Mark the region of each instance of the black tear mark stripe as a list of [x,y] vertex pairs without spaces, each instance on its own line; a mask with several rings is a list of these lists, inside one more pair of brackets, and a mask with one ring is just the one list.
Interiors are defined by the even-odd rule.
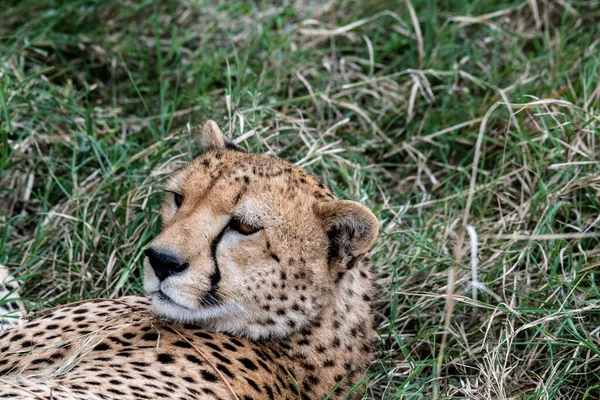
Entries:
[[217,248],[224,235],[228,229],[230,223],[228,223],[215,238],[211,243],[210,247],[211,251],[211,254],[215,268],[213,272],[209,277],[211,286],[209,291],[206,296],[206,297],[209,302],[214,301],[219,301],[218,290],[218,285],[221,278],[221,275],[216,255]]

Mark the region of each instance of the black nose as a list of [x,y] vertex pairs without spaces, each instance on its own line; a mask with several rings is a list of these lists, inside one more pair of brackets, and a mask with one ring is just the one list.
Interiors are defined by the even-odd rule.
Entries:
[[161,281],[165,280],[169,276],[183,271],[189,267],[189,263],[183,263],[176,257],[171,254],[157,250],[151,247],[144,251],[144,253],[148,258],[151,265],[156,275],[159,279]]

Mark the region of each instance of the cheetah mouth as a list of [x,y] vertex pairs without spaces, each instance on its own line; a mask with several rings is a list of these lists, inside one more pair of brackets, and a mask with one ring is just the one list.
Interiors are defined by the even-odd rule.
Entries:
[[172,298],[165,294],[162,290],[159,290],[153,294],[158,298],[159,301],[169,304],[168,305],[179,307],[188,310],[193,310],[190,308],[182,305],[173,300]]
[[192,304],[182,304],[177,295],[171,296],[163,290],[158,289],[148,293],[151,298],[151,302],[155,313],[161,318],[178,323],[202,323],[217,320],[231,314],[233,310],[230,305],[224,303],[216,299],[205,300],[203,297],[198,304],[198,299]]

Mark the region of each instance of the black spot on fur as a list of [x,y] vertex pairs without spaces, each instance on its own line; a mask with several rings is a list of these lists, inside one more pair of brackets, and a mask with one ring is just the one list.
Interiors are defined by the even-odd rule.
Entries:
[[132,365],[145,368],[150,367],[150,364],[146,362],[133,361],[129,363],[133,364]]
[[208,371],[204,370],[202,370],[201,373],[203,379],[209,382],[216,382],[218,379],[216,375]]
[[20,334],[15,334],[17,335],[13,335],[10,339],[11,342],[14,342],[22,339],[23,337],[24,339],[24,335]]
[[230,351],[237,351],[237,348],[234,346],[228,343],[222,343],[222,346],[226,349]]
[[151,333],[147,333],[142,336],[142,340],[149,341],[156,341],[158,338],[158,333],[154,332],[149,332]]
[[111,347],[106,343],[99,343],[99,344],[95,346],[93,350],[98,351],[106,351],[111,349]]
[[208,342],[204,344],[206,345],[206,346],[211,348],[216,351],[221,352],[221,348],[216,344],[209,342]]
[[260,393],[262,392],[260,388],[258,386],[255,381],[249,378],[245,377],[245,379],[251,387],[255,390]]
[[[217,365],[216,365],[219,370],[229,377],[232,378],[234,377],[234,374],[224,365],[218,363]],[[214,353],[213,354],[214,356]]]
[[192,345],[190,343],[183,341],[177,341],[173,343],[173,345],[179,347],[184,348],[188,348],[186,349],[192,348]]
[[269,367],[264,362],[259,359],[257,360],[256,360],[260,367],[262,368],[269,373],[271,373],[271,371]]
[[193,334],[196,336],[205,339],[212,340],[213,338],[214,337],[209,334],[204,332],[197,332]]
[[231,361],[226,357],[222,356],[221,354],[216,352],[212,352],[211,354],[218,359],[224,363],[228,365],[231,365]]
[[201,365],[204,363],[198,358],[194,355],[186,355],[186,359],[196,364]]
[[269,399],[271,400],[272,398],[273,400],[275,399],[274,394],[270,386],[266,385],[263,385],[263,387],[265,390],[267,394]]
[[253,371],[258,369],[258,368],[254,362],[247,358],[242,358],[238,360],[248,369]]
[[170,364],[174,363],[174,359],[170,354],[164,353],[160,353],[159,355],[158,353],[157,360],[161,363],[166,364]]
[[302,362],[302,367],[307,370],[312,371],[316,370],[315,369],[315,366],[309,363],[305,362],[303,364]]

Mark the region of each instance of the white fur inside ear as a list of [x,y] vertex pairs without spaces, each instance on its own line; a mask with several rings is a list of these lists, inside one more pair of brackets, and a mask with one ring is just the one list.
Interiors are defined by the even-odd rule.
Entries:
[[217,124],[217,123],[212,120],[208,120],[204,125],[200,138],[201,146],[206,150],[211,149],[218,149],[225,148],[226,143],[226,139],[223,133]]

